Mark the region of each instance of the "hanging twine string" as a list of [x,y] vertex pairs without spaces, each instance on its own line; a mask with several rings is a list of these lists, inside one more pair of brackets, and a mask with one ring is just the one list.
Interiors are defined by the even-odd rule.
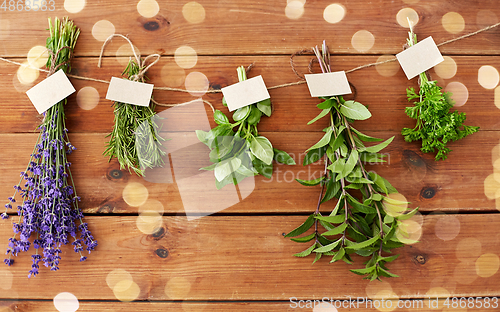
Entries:
[[[161,56],[158,54],[153,54],[149,56],[142,62],[138,61],[141,57],[137,53],[130,40],[126,37],[117,33],[107,38],[101,49],[98,66],[100,67],[104,48],[115,35],[123,38],[128,41],[132,48],[135,57],[139,64],[144,65],[149,58],[156,57],[157,59],[143,69],[140,74],[138,74],[136,78],[140,80],[148,69],[159,61]],[[295,68],[293,60],[294,57],[310,51],[311,50],[303,50],[292,54],[290,62],[292,69],[300,80],[295,82],[287,83],[269,87],[266,89],[270,90],[299,85],[306,83],[305,79]],[[464,39],[495,28],[500,26],[500,22],[461,36],[456,38],[445,41],[437,45],[438,47]],[[221,90],[212,89],[205,91],[195,91],[177,88],[167,87],[154,87],[155,90],[189,93],[199,93],[208,94],[221,93]],[[355,71],[396,61],[396,57],[382,61],[366,64],[344,71],[347,73],[351,73]],[[68,74],[66,76],[76,79],[110,84],[109,81],[87,77]],[[166,104],[158,103],[152,99],[154,103],[160,106],[173,107],[191,104],[197,100],[176,104]],[[4,58],[0,57],[0,60],[9,63],[20,66],[25,66],[24,64]],[[34,68],[36,71],[51,73],[49,68],[49,70],[38,68]],[[308,67],[310,72],[312,72],[312,66],[315,61],[311,61]],[[210,102],[203,100],[204,103],[208,105],[214,110],[213,106]],[[56,55],[61,51],[57,51]],[[60,49],[67,48],[68,47],[64,47]]]

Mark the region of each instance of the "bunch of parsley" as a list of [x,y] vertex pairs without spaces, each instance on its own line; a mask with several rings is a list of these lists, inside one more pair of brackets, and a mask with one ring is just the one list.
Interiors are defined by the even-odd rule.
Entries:
[[[446,160],[448,153],[452,150],[447,147],[447,143],[451,141],[455,141],[463,138],[478,131],[479,127],[463,125],[463,123],[466,119],[466,114],[456,111],[450,112],[455,102],[450,98],[451,94],[447,92],[443,93],[440,86],[436,85],[436,81],[429,81],[425,72],[419,75],[420,79],[420,89],[418,93],[412,88],[407,88],[407,97],[409,102],[414,101],[414,107],[406,107],[405,112],[411,118],[417,120],[417,124],[413,129],[407,128],[403,128],[401,133],[404,137],[405,141],[410,142],[418,140],[422,141],[421,151],[425,153],[432,153],[437,151],[435,160]],[[407,41],[409,46],[416,44],[417,38],[411,29]]]

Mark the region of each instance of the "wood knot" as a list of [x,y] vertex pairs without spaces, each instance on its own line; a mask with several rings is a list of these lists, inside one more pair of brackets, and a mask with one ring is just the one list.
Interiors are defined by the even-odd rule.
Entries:
[[422,264],[422,265],[426,263],[426,258],[422,255],[417,255],[413,258],[415,259],[417,263]]
[[154,31],[158,29],[159,29],[160,26],[159,26],[158,22],[154,21],[148,21],[150,22],[146,22],[143,26],[146,30],[150,31]]
[[143,28],[147,30],[148,31],[156,31],[169,25],[170,25],[170,22],[164,17],[160,15],[158,15],[152,20],[148,20],[144,18],[140,18],[139,20],[143,26]]
[[100,213],[112,213],[114,209],[112,206],[106,204],[99,208],[97,212]]
[[411,150],[404,150],[403,153],[404,163],[410,168],[426,168],[426,164],[424,160],[415,152]]
[[123,175],[122,171],[114,169],[109,172],[109,176],[114,179],[118,179],[122,178]]
[[436,195],[437,191],[435,187],[429,186],[431,187],[426,187],[422,188],[421,193],[420,191],[420,196],[425,199],[430,199],[434,197]]
[[166,231],[167,230],[163,227],[158,227],[151,235],[155,240],[159,240],[160,239],[165,235]]
[[167,258],[169,254],[168,250],[166,249],[160,248],[155,251],[155,253],[161,258]]

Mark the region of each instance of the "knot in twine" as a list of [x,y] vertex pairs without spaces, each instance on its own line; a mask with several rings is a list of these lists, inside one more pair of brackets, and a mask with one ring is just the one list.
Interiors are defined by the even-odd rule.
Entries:
[[[60,68],[65,65],[69,64],[73,56],[73,49],[68,46],[64,46],[60,48],[55,52],[49,49],[46,50],[49,52],[51,59],[51,63],[47,73],[47,77],[51,76],[53,74]],[[56,65],[57,59],[62,51],[66,49],[70,50],[69,51],[68,59],[67,60]]]
[[[147,71],[160,60],[161,56],[155,53],[149,55],[142,61],[141,56],[136,50],[134,46],[131,41],[127,37],[120,34],[113,34],[106,39],[101,48],[98,64],[99,69],[102,63],[102,58],[104,50],[107,45],[111,41],[113,37],[120,37],[124,39],[129,43],[137,64],[139,68],[139,72],[136,74],[129,77],[129,80],[140,82],[144,82],[144,76]],[[147,62],[152,58],[156,58],[156,59],[146,66]]]

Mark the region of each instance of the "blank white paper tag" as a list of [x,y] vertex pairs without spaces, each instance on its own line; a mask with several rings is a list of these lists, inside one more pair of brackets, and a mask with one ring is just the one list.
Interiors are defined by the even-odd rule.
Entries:
[[75,89],[65,74],[63,70],[58,70],[57,72],[42,81],[30,89],[26,93],[27,95],[40,115],[41,114],[50,108],[76,91]]
[[229,111],[233,111],[239,108],[250,105],[257,102],[270,98],[267,88],[263,80],[262,76],[257,76],[237,83],[223,88],[221,90],[228,106]]
[[352,93],[348,80],[344,71],[339,71],[337,72],[326,73],[316,74],[306,74],[305,77],[310,93],[312,97],[330,96],[348,94]]
[[408,79],[412,79],[421,73],[431,68],[444,61],[444,59],[439,50],[432,37],[428,37],[402,52],[398,53],[396,56],[400,64]]
[[151,97],[153,90],[153,84],[142,83],[115,77],[112,77],[110,83],[108,90],[107,89],[106,99],[118,102],[131,104],[145,107],[149,106]]

